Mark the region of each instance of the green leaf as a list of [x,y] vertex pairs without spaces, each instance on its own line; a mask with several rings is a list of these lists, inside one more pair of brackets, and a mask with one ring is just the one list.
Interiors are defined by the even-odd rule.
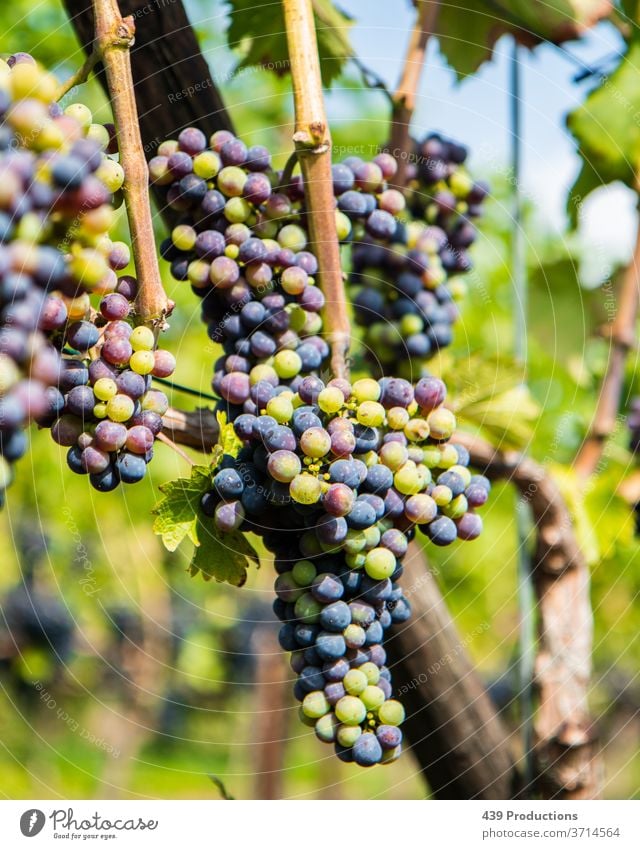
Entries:
[[[222,412],[218,412],[216,416],[219,428],[218,442],[214,448],[214,454],[218,455],[220,451],[215,449],[221,449],[223,455],[229,455],[236,458],[243,445],[242,441],[237,436],[233,424],[227,421],[226,413]],[[220,463],[216,463],[214,467],[215,468]]]
[[454,0],[448,0],[442,4],[437,23],[440,50],[446,60],[460,78],[475,73],[482,64],[491,59],[495,42],[506,33],[512,33],[524,46],[533,47],[542,41],[558,43],[578,37],[584,30],[609,14],[611,7],[609,0]]
[[[281,76],[289,72],[289,56],[281,2],[260,4],[252,0],[229,0],[230,12],[230,22],[227,31],[227,42],[232,49],[240,49],[243,55],[238,67],[244,69],[257,66]],[[348,34],[352,21],[345,13],[337,9],[330,0],[313,0],[321,72],[323,84],[328,87],[341,73],[345,64],[353,54]]]
[[152,530],[161,537],[166,548],[170,551],[175,551],[179,544],[187,537],[197,545],[196,522],[201,496],[211,487],[211,468],[204,466],[193,466],[190,479],[181,478],[171,481],[160,486],[163,497],[154,508],[152,512],[156,516]]
[[579,153],[583,161],[583,167],[569,195],[570,210],[577,207],[585,196],[599,186],[618,180],[636,190],[640,168],[640,39],[631,42],[617,69],[589,94],[584,102],[566,118],[568,127],[578,143]]
[[199,513],[197,517],[196,530],[197,541],[190,567],[192,577],[200,572],[205,580],[215,579],[219,582],[225,582],[238,587],[242,586],[246,581],[248,561],[259,563],[258,555],[244,533],[239,532],[221,533],[215,527],[211,518]]

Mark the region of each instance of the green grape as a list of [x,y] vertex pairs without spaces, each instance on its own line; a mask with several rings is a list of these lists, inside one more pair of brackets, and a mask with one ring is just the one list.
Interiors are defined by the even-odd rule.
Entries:
[[380,679],[380,671],[377,665],[371,662],[365,662],[358,670],[365,675],[369,685],[376,685]]
[[317,404],[323,412],[330,414],[335,414],[341,410],[345,403],[344,394],[336,387],[326,387],[318,394]]
[[242,197],[232,197],[225,203],[224,214],[226,219],[232,223],[242,223],[248,220],[252,213],[253,209],[250,203]]
[[300,438],[300,447],[305,455],[312,458],[320,458],[328,454],[331,448],[331,438],[328,432],[321,428],[317,427],[312,427],[304,431]]
[[196,175],[206,180],[211,179],[217,175],[221,166],[221,160],[217,153],[213,151],[204,151],[195,156],[193,162],[193,170]]
[[468,510],[468,503],[464,493],[455,498],[447,505],[442,508],[442,513],[452,519],[458,519],[465,515]]
[[368,711],[377,711],[385,700],[385,695],[383,691],[380,687],[373,685],[368,685],[360,695],[360,698]]
[[281,378],[286,380],[295,377],[300,371],[302,367],[302,362],[299,356],[295,351],[285,350],[279,352],[275,355],[273,365],[277,375]]
[[401,494],[406,495],[417,494],[421,488],[421,482],[417,467],[414,462],[409,460],[397,470],[394,476],[394,486]]
[[453,495],[451,489],[445,485],[436,485],[432,492],[432,498],[439,507],[443,507],[447,505],[452,501]]
[[358,422],[366,426],[377,427],[381,426],[385,422],[386,414],[384,407],[380,403],[373,401],[364,401],[357,407],[356,415]]
[[129,338],[130,343],[134,351],[152,351],[155,346],[155,339],[153,331],[149,328],[142,325],[134,328]]
[[118,391],[115,381],[109,378],[100,378],[94,383],[93,390],[96,397],[97,398],[102,401],[107,401],[116,395]]
[[108,417],[113,421],[118,422],[125,422],[133,416],[135,406],[134,402],[129,396],[118,394],[108,399],[106,409]]
[[362,734],[362,728],[357,724],[355,725],[342,725],[337,728],[336,737],[339,744],[347,748],[351,748],[356,741]]
[[171,239],[176,248],[182,251],[191,251],[194,247],[196,242],[197,234],[196,230],[189,225],[184,224],[176,226],[171,232]]
[[408,461],[408,452],[405,446],[397,442],[389,442],[382,445],[379,452],[380,463],[381,462],[394,472],[400,469]]
[[358,403],[362,403],[366,401],[378,401],[381,394],[381,390],[377,381],[371,378],[364,378],[356,381],[352,386],[352,395]]
[[365,561],[365,571],[373,580],[383,580],[390,577],[396,569],[396,559],[392,552],[385,548],[380,547],[373,549],[367,553]]
[[338,724],[334,714],[332,713],[328,713],[316,720],[315,727],[315,732],[317,737],[323,742],[329,743],[335,741],[337,732]]
[[356,696],[364,692],[368,684],[367,676],[361,671],[357,669],[351,669],[346,674],[343,680],[343,685],[347,693],[353,696]]
[[302,560],[295,563],[292,570],[292,574],[295,581],[300,587],[310,587],[317,573],[315,565],[309,560]]
[[313,691],[306,695],[302,703],[302,709],[305,715],[310,718],[317,719],[326,715],[331,709],[330,705],[322,691]]
[[306,624],[313,624],[319,621],[320,615],[323,605],[319,602],[309,593],[305,593],[296,600],[294,609],[295,615],[300,621]]
[[338,720],[348,726],[356,726],[363,722],[366,717],[367,710],[359,697],[348,695],[341,698],[337,703],[335,707],[335,713]]
[[153,351],[145,350],[134,351],[131,357],[129,363],[130,368],[135,372],[142,375],[146,375],[151,373],[155,366],[155,359]]
[[449,439],[455,430],[456,424],[456,418],[452,412],[444,408],[438,408],[429,413],[427,419],[432,437],[435,439],[444,440]]
[[293,414],[293,404],[289,399],[281,394],[272,398],[267,402],[266,409],[266,413],[274,418],[278,423],[283,424],[289,421]]
[[300,474],[301,468],[301,462],[299,457],[293,452],[286,450],[277,450],[270,455],[268,462],[268,470],[270,475],[277,481],[284,483],[290,483],[294,478]]
[[378,710],[378,718],[382,724],[398,726],[405,720],[405,713],[404,708],[399,701],[391,699],[384,702]]
[[[293,500],[301,504],[307,504],[309,505],[317,503],[321,496],[322,489],[320,481],[315,477],[308,473],[302,473],[292,480],[289,491]],[[315,540],[315,533],[313,535]]]
[[287,224],[278,232],[277,240],[281,247],[289,249],[297,253],[304,250],[307,245],[307,239],[305,231],[299,226],[295,224]]
[[114,160],[108,158],[104,158],[95,173],[96,176],[111,193],[115,193],[122,188],[125,178],[124,170],[120,164]]

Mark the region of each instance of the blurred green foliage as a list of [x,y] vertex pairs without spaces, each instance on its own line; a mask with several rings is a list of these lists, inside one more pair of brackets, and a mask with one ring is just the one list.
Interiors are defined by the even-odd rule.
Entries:
[[[151,512],[161,483],[189,473],[183,459],[161,444],[144,482],[106,495],[97,494],[84,479],[68,473],[63,452],[45,432],[32,432],[30,454],[21,463],[0,522],[3,557],[0,596],[21,585],[31,570],[38,592],[63,604],[75,625],[74,651],[61,667],[44,648],[16,652],[9,639],[0,642],[0,710],[4,727],[0,761],[3,793],[8,797],[106,797],[219,798],[207,775],[218,775],[235,798],[250,798],[254,792],[255,740],[261,712],[269,709],[254,681],[272,597],[270,565],[252,569],[242,590],[188,576],[189,544],[169,555],[153,533]],[[611,289],[584,290],[578,278],[580,251],[575,236],[548,233],[531,207],[525,221],[530,279],[528,394],[518,388],[524,377],[513,361],[508,171],[492,176],[494,192],[474,254],[476,268],[467,278],[468,291],[454,345],[436,365],[453,388],[465,426],[524,448],[570,488],[569,464],[587,428],[599,380],[606,365],[606,345],[594,332],[606,316]],[[640,759],[630,762],[628,736],[612,713],[610,677],[631,678],[636,674],[640,625],[640,550],[633,538],[629,508],[616,492],[631,464],[621,423],[606,454],[604,469],[591,481],[584,503],[576,503],[592,565],[595,642],[594,701],[613,737],[607,748],[612,797],[638,796]],[[497,486],[485,513],[485,533],[474,543],[428,552],[465,644],[488,680],[499,678],[512,665],[517,645],[515,493],[507,484]],[[361,772],[341,763],[296,720],[296,705],[289,699],[284,794],[288,798],[421,798],[425,788],[410,755],[385,769]],[[268,74],[232,74],[237,58],[228,53],[219,24],[203,33],[203,47],[216,68],[235,122],[250,143],[268,143],[283,164],[290,150],[291,102],[287,81]],[[78,64],[81,54],[58,4],[16,0],[0,12],[2,54],[27,49],[64,77]],[[177,306],[165,343],[179,359],[175,381],[207,392],[217,351],[199,321],[199,306],[187,286],[171,281],[165,271],[165,284]],[[347,76],[339,96],[329,99],[335,145],[344,151],[384,143],[387,131],[384,100]],[[106,119],[105,100],[93,82],[82,89],[82,99]],[[47,536],[46,553],[25,552],[24,535]],[[175,391],[172,402],[186,410],[205,405]],[[629,373],[625,395],[638,390],[636,377]]]

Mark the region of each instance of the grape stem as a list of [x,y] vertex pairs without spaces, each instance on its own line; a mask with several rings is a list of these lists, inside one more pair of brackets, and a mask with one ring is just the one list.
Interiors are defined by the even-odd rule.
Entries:
[[336,226],[331,164],[331,140],[325,110],[313,13],[311,0],[283,0],[284,14],[290,60],[295,112],[295,132],[293,138],[304,181],[306,206],[309,217],[311,241],[319,262],[319,282],[325,296],[324,326],[331,352],[331,372],[334,377],[348,378],[348,357],[351,336],[350,324],[341,265],[340,249]]
[[574,470],[584,482],[597,471],[607,440],[616,430],[624,380],[626,358],[629,351],[634,347],[636,342],[635,327],[638,314],[640,281],[640,219],[639,219],[634,252],[624,274],[616,315],[602,331],[602,335],[610,340],[610,355],[607,369],[602,381],[597,405],[588,434],[582,444],[574,461]]
[[391,130],[389,146],[391,152],[398,160],[398,169],[396,175],[396,185],[402,189],[406,184],[407,159],[405,155],[411,149],[410,126],[416,104],[417,95],[429,37],[433,32],[441,5],[440,0],[418,0],[416,20],[411,33],[400,79],[393,97],[393,106],[391,118]]
[[95,47],[86,58],[83,64],[64,82],[58,88],[55,98],[56,101],[60,101],[71,89],[86,82],[90,74],[101,57],[100,50]]
[[276,191],[280,191],[281,189],[285,188],[291,184],[294,169],[298,162],[298,154],[297,150],[294,150],[287,160],[277,187]]
[[130,58],[130,48],[134,42],[135,28],[133,17],[122,18],[116,0],[93,0],[96,45],[104,64],[115,121],[121,164],[126,175],[123,188],[139,290],[136,302],[136,311],[143,322],[160,324],[170,310],[170,304],[161,281],[154,236],[148,184],[148,170],[140,133]]
[[182,448],[163,432],[162,432],[157,435],[157,439],[167,445],[188,463],[193,467],[195,463]]

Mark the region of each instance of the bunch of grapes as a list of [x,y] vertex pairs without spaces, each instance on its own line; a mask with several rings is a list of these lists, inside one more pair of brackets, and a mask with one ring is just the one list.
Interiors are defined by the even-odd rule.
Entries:
[[324,297],[316,283],[317,259],[308,249],[308,237],[303,224],[303,191],[298,180],[278,191],[268,151],[262,146],[249,147],[225,130],[214,133],[208,143],[203,133],[192,127],[181,132],[177,140],[163,142],[149,164],[152,183],[164,189],[167,205],[183,215],[161,248],[162,256],[169,261],[174,278],[187,281],[202,300],[202,313],[210,338],[222,346],[224,354],[216,363],[212,385],[215,392],[225,401],[230,418],[260,411],[277,391],[295,391],[304,376],[321,370],[329,349],[321,335]]
[[29,54],[16,54],[6,62],[0,59],[0,454],[0,502],[13,473],[11,466],[26,450],[25,424],[46,417],[60,377],[60,355],[50,343],[53,330],[61,331],[67,324],[68,316],[82,304],[87,312],[89,291],[102,293],[115,290],[117,280],[114,269],[124,267],[130,259],[125,245],[110,241],[108,231],[114,222],[110,191],[121,186],[121,166],[102,152],[110,145],[109,129],[90,123],[91,113],[79,104],[74,104],[64,113],[53,100],[58,85],[54,77],[38,66]]
[[411,164],[407,196],[388,186],[397,169],[396,161],[388,153],[381,153],[370,163],[353,156],[333,168],[335,194],[342,219],[338,223],[339,235],[352,241],[349,290],[357,321],[364,329],[364,343],[367,357],[383,373],[393,372],[408,378],[421,371],[424,362],[452,342],[452,327],[458,316],[456,301],[465,291],[460,281],[449,277],[468,271],[471,265],[466,251],[475,238],[475,228],[469,219],[477,216],[487,191],[483,185],[472,181],[462,164],[466,157],[466,148],[430,135],[416,150],[416,163]]
[[135,483],[145,476],[146,466],[153,456],[154,441],[162,429],[162,417],[169,407],[165,392],[151,388],[152,377],[167,378],[175,370],[175,359],[169,351],[157,348],[154,332],[144,325],[133,326],[131,302],[136,295],[136,280],[126,275],[119,280],[117,291],[104,296],[100,302],[99,315],[90,320],[79,320],[68,325],[63,335],[65,345],[74,349],[78,355],[64,359],[58,387],[48,389],[48,410],[37,422],[44,426],[50,426],[53,439],[60,445],[68,447],[67,462],[73,472],[89,475],[92,486],[100,491],[112,491],[120,482]]
[[220,532],[251,530],[263,537],[266,546],[276,555],[276,612],[284,623],[280,636],[283,648],[293,652],[292,666],[300,677],[295,689],[306,722],[313,720],[319,739],[335,742],[339,756],[366,766],[399,754],[402,707],[391,698],[391,687],[382,644],[385,628],[407,619],[411,609],[396,583],[402,573],[401,560],[417,527],[438,545],[446,545],[457,539],[476,539],[483,525],[475,510],[486,502],[490,488],[486,477],[470,475],[466,449],[448,443],[455,427],[454,415],[442,406],[447,391],[437,378],[424,378],[414,387],[403,379],[331,380],[326,386],[317,376],[306,376],[292,397],[282,393],[269,400],[263,415],[241,414],[233,424],[244,445],[238,458],[225,457],[201,506]]

